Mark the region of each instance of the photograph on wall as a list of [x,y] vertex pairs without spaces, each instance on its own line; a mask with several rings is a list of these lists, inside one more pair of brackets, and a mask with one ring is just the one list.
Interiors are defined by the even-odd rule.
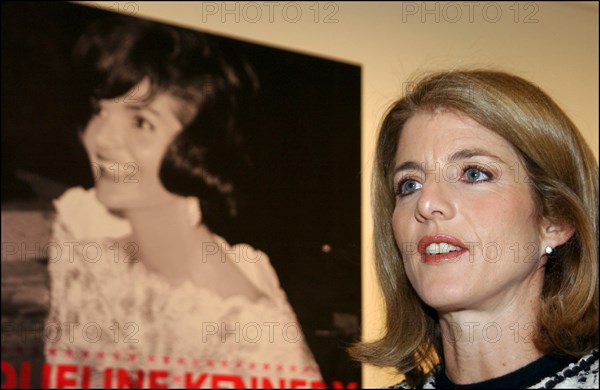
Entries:
[[361,365],[349,359],[346,349],[361,337],[360,153],[361,66],[179,27],[141,17],[135,7],[117,12],[71,3],[2,3],[2,388],[133,388],[265,388],[361,387]]

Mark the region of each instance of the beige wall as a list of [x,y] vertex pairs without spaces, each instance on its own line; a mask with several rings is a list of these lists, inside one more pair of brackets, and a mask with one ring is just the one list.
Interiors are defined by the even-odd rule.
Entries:
[[[385,109],[403,91],[403,83],[412,72],[457,67],[491,67],[516,73],[534,82],[550,94],[567,112],[583,133],[598,159],[598,4],[586,3],[445,2],[424,4],[420,2],[386,3],[369,2],[295,3],[283,2],[267,4],[263,2],[224,4],[220,2],[133,2],[119,3],[109,2],[102,6],[123,12],[131,12],[153,19],[255,42],[362,65],[362,126],[363,214],[363,320],[365,338],[371,338],[377,334],[380,303],[372,275],[371,215],[369,209],[368,182],[376,128]],[[370,387],[393,383],[394,379],[371,367],[365,369],[363,386]]]

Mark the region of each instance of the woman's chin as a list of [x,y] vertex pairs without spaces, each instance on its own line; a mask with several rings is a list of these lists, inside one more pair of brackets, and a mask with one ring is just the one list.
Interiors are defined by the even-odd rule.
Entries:
[[439,313],[454,312],[468,308],[474,304],[473,298],[474,298],[473,294],[469,293],[463,289],[455,287],[445,289],[441,288],[434,291],[430,290],[420,296],[425,303]]
[[124,192],[111,189],[110,191],[105,189],[100,186],[96,186],[96,196],[99,202],[101,203],[109,209],[113,211],[120,211],[135,207],[140,205],[139,199],[136,200],[131,194],[124,193]]
[[131,210],[148,209],[160,207],[170,204],[182,197],[178,195],[172,194],[163,189],[147,189],[127,187],[127,184],[121,184],[121,186],[109,184],[97,183],[95,187],[97,200],[109,209],[113,211],[124,211]]

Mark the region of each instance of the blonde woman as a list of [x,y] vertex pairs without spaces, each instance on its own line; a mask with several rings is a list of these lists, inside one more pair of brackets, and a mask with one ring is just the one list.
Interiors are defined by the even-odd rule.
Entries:
[[376,265],[386,304],[386,333],[380,340],[360,345],[353,350],[354,356],[372,364],[395,367],[407,378],[397,388],[598,388],[598,167],[593,155],[575,126],[560,108],[535,85],[518,77],[497,71],[455,71],[433,74],[418,81],[411,93],[395,102],[383,120],[378,139],[373,181]]

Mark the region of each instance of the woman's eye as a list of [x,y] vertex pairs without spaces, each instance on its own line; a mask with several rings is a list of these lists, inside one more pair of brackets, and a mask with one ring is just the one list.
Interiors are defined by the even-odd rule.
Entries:
[[135,126],[136,128],[141,130],[150,131],[154,131],[154,127],[152,123],[151,123],[143,117],[141,116],[137,116],[134,118]]
[[398,184],[396,193],[397,195],[402,197],[410,194],[421,188],[422,188],[422,184],[417,181],[418,180],[410,179],[404,179],[406,180],[401,180]]
[[472,167],[465,170],[463,176],[464,180],[471,183],[490,180],[491,179],[491,175],[483,169],[475,167]]

